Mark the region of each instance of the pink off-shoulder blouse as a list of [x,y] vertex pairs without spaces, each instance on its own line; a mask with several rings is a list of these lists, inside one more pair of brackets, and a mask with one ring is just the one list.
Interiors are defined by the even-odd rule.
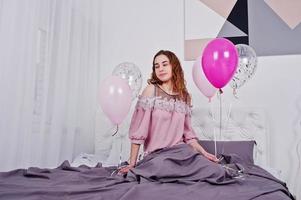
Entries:
[[129,131],[129,137],[132,143],[139,144],[144,144],[144,152],[149,153],[158,149],[172,146],[178,144],[193,142],[192,141],[197,138],[195,133],[191,125],[191,107],[188,102],[180,100],[178,95],[172,95],[167,93],[157,85],[154,85],[154,95],[150,97],[146,96],[139,96],[132,118]]

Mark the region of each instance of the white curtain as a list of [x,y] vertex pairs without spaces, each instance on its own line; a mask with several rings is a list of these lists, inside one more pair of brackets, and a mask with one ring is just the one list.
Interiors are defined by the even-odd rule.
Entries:
[[82,152],[90,153],[94,152],[95,113],[97,105],[97,92],[100,74],[100,20],[101,0],[0,0],[0,142],[0,170],[3,171],[31,166],[46,167],[55,167],[64,160],[71,160],[78,154]]

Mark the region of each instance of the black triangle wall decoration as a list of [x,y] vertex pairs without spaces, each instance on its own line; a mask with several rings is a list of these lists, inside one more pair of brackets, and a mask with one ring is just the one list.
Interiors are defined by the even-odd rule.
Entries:
[[228,21],[234,25],[246,34],[248,35],[248,0],[238,0],[234,6],[232,10],[227,19],[227,21]]
[[249,37],[247,36],[239,36],[235,37],[222,37],[225,38],[231,41],[232,43],[237,44],[244,44],[249,45]]

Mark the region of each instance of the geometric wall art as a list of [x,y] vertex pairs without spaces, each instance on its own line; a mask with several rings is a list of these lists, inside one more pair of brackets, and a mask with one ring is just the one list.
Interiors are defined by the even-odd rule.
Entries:
[[276,0],[184,0],[184,44],[185,60],[195,60],[200,54],[202,50],[211,39],[223,37],[228,39],[235,44],[247,44],[255,49],[257,56],[287,55],[294,54],[301,54],[301,0],[282,1]]

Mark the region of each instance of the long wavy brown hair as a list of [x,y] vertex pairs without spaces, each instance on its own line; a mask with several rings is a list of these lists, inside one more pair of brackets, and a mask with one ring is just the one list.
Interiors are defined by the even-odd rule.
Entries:
[[152,68],[151,78],[147,80],[148,84],[157,84],[162,85],[163,82],[156,76],[155,69],[155,61],[156,57],[160,55],[164,55],[168,58],[170,63],[172,67],[172,75],[173,91],[179,93],[179,95],[180,99],[186,102],[191,105],[191,97],[187,90],[186,86],[186,82],[184,78],[184,73],[179,60],[177,56],[172,52],[168,50],[161,50],[157,53],[156,53],[153,59]]

